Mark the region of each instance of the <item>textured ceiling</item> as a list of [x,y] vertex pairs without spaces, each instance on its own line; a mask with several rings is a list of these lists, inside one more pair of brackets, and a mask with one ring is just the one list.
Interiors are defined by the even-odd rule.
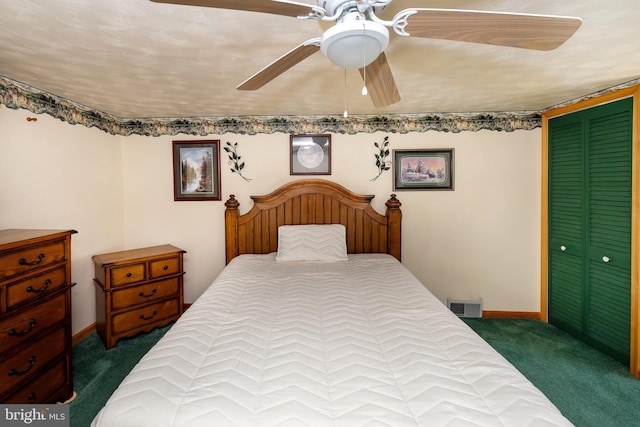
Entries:
[[[237,91],[235,86],[303,41],[320,36],[329,24],[259,13],[153,3],[147,0],[0,0],[0,75],[119,118],[161,118],[296,115],[307,116],[343,114],[345,98],[345,73],[318,52],[257,91]],[[426,7],[532,13],[581,17],[584,22],[576,34],[557,50],[544,52],[459,42],[392,36],[389,48],[385,51],[403,100],[386,108],[374,108],[369,98],[360,95],[362,80],[357,70],[347,71],[346,88],[347,107],[350,115],[372,114],[379,115],[448,112],[499,112],[538,111],[601,90],[640,78],[640,3],[636,0],[585,0],[572,2],[553,0],[397,0],[379,16],[389,19],[398,11],[410,7]],[[297,0],[315,5],[315,0]]]

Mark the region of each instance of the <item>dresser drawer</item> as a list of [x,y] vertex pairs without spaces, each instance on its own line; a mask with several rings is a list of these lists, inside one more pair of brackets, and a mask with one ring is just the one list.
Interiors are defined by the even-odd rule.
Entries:
[[159,322],[168,318],[176,318],[180,315],[179,299],[175,298],[147,306],[124,313],[114,315],[112,319],[113,325],[113,330],[114,334],[120,334],[125,332],[143,327],[152,326]]
[[51,334],[14,355],[0,362],[0,394],[4,393],[5,391],[23,381],[27,381],[36,371],[47,364],[63,352],[65,348],[65,332],[64,328],[60,328]]
[[116,287],[146,280],[146,263],[138,263],[117,267],[111,268],[111,286]]
[[174,278],[137,286],[126,288],[111,292],[111,296],[112,300],[111,305],[112,310],[114,311],[150,302],[179,294],[180,288],[179,278]]
[[63,401],[71,397],[73,391],[71,384],[67,382],[68,374],[68,364],[65,358],[58,362],[50,369],[19,388],[6,398],[2,399],[3,403],[14,404],[23,404],[27,403],[32,404],[45,403],[49,403],[57,401]]
[[0,280],[12,277],[17,275],[35,270],[45,266],[60,262],[65,260],[65,241],[55,241],[38,246],[32,246],[0,255]]
[[66,314],[65,293],[62,293],[50,300],[22,312],[18,312],[11,317],[4,320],[0,321],[0,353],[1,353],[25,341],[30,339],[42,330],[59,321],[65,320]]
[[63,265],[59,267],[40,275],[34,276],[22,281],[15,282],[7,286],[7,311],[23,302],[39,297],[63,286],[66,284],[66,267]]
[[160,260],[150,262],[151,277],[149,278],[153,279],[165,276],[170,275],[176,274],[181,272],[180,263],[180,257],[173,257]]

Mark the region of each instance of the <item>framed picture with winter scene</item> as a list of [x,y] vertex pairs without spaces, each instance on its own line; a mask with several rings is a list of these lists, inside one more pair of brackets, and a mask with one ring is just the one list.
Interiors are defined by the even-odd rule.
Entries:
[[198,140],[196,141],[173,141],[173,167],[174,189],[174,201],[221,200],[220,167],[220,140]]
[[454,149],[421,149],[417,150],[393,150],[394,186],[394,190],[454,190]]

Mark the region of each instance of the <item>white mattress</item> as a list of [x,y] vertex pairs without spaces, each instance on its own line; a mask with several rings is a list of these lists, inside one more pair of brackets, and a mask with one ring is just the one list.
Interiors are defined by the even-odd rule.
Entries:
[[275,255],[243,255],[233,260],[216,280],[130,373],[91,424],[95,427],[228,426],[554,426],[572,425],[538,389],[423,287],[411,273],[388,254],[350,255],[348,262],[275,262]]

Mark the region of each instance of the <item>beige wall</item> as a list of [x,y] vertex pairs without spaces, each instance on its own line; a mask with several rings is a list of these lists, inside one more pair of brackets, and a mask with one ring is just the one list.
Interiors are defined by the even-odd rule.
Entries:
[[[286,134],[154,137],[117,137],[92,129],[70,125],[43,115],[34,123],[25,120],[32,113],[0,107],[0,201],[0,228],[31,227],[57,227],[78,229],[73,246],[73,278],[78,284],[74,290],[74,333],[91,324],[94,319],[91,255],[101,252],[166,243],[170,243],[185,249],[185,302],[193,302],[224,267],[223,211],[226,198],[233,193],[240,200],[242,214],[250,208],[250,196],[269,192],[287,181],[304,177],[289,175],[289,138]],[[485,310],[539,311],[540,219],[540,129],[531,131],[404,134],[390,134],[390,149],[455,148],[455,191],[397,191],[403,205],[403,262],[438,298],[483,299]],[[222,152],[222,202],[173,202],[171,141],[175,139],[218,139],[238,144],[238,150],[246,164],[244,174],[253,181],[246,182],[229,170],[226,153]],[[352,135],[332,134],[332,175],[323,177],[340,183],[358,193],[375,194],[374,207],[383,213],[385,202],[393,191],[391,170],[375,181],[369,181],[376,175],[374,142],[381,142],[386,133]],[[47,206],[46,210],[33,210],[34,205]],[[62,169],[54,159],[66,165]]]
[[[25,110],[11,110],[0,104],[0,229],[17,228],[74,229],[79,232],[72,237],[72,280],[77,283],[72,294],[74,333],[95,322],[92,255],[107,248],[121,248],[123,239],[123,205],[122,152],[120,138],[105,133],[98,130],[65,123],[46,115],[36,115]],[[36,117],[37,121],[27,121],[27,117]]]

